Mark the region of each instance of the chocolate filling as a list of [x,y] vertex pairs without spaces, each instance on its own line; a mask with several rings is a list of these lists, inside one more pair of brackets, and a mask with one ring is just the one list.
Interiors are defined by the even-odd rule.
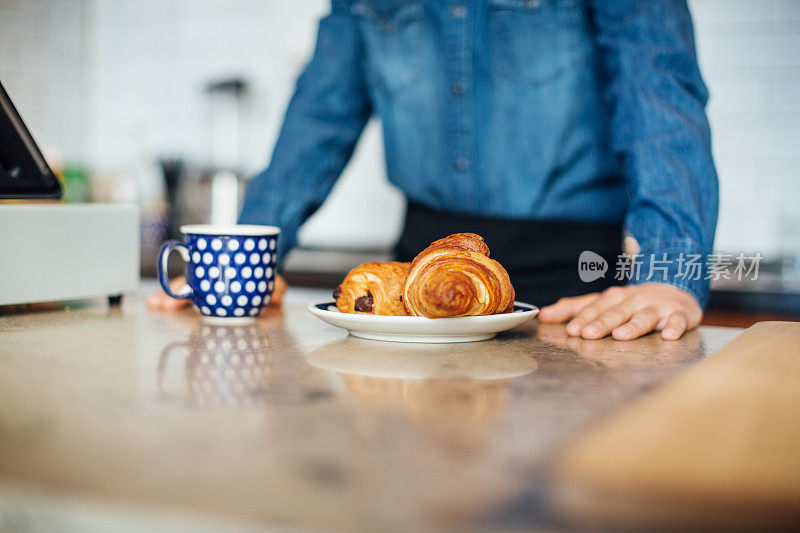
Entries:
[[370,291],[367,291],[367,296],[362,296],[356,299],[354,307],[355,311],[362,312],[371,313],[373,310],[373,297]]
[[341,295],[342,291],[341,286],[338,286],[333,292],[333,297],[336,301]]

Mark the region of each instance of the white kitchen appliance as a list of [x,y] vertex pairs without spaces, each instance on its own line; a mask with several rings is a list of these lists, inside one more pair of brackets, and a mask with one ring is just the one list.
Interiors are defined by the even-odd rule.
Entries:
[[139,277],[139,211],[136,205],[56,204],[62,193],[60,184],[49,167],[5,90],[0,83],[0,305],[80,299],[107,295],[115,303],[125,293],[136,289]]

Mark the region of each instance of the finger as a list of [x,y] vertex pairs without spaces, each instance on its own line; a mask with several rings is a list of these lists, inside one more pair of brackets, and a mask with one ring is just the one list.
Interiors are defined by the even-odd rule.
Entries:
[[572,320],[567,325],[567,333],[573,336],[581,336],[581,332],[586,325],[597,318],[599,315],[622,302],[625,297],[625,290],[619,287],[612,287],[603,292],[597,300],[580,310]]
[[165,295],[163,295],[161,303],[161,309],[169,311],[176,310],[187,306],[191,303],[189,299],[174,299]]
[[666,340],[676,340],[680,338],[686,330],[688,326],[688,317],[682,312],[675,312],[668,317],[666,324],[662,330],[661,335]]
[[[191,303],[191,299],[174,299],[163,292],[161,293],[162,299],[161,303],[162,309],[170,311],[179,309],[187,306]],[[177,293],[182,292],[183,288],[187,285],[185,276],[179,276],[171,281],[169,285],[172,292]]]
[[148,295],[145,300],[148,309],[153,310],[175,310],[183,307],[189,304],[189,300],[177,300],[170,297],[162,291]]
[[573,317],[576,313],[599,297],[599,293],[593,293],[576,297],[567,297],[561,298],[553,304],[542,308],[538,316],[540,322],[551,323],[561,323]]
[[[174,310],[179,309],[189,304],[189,300],[180,300],[174,299],[167,295],[162,289],[157,292],[148,295],[145,300],[146,306],[152,310]],[[169,283],[170,289],[174,292],[178,292],[186,283],[185,276],[179,276]]]
[[281,305],[283,297],[286,292],[288,288],[288,284],[282,276],[277,275],[275,279],[275,285],[272,296],[270,302],[270,306],[277,306]]
[[659,312],[654,307],[648,307],[633,314],[629,321],[612,330],[612,338],[619,340],[632,340],[648,333],[653,330],[661,319]]
[[596,339],[601,338],[611,333],[614,329],[628,321],[637,310],[636,305],[638,303],[631,299],[629,299],[603,312],[581,329],[580,334],[584,339]]
[[147,308],[151,310],[157,310],[161,308],[161,302],[160,293],[153,293],[146,296],[145,301]]

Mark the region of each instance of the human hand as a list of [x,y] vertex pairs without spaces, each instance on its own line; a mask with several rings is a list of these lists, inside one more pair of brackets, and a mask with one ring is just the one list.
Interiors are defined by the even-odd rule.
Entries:
[[[168,296],[162,289],[157,292],[150,294],[146,297],[146,304],[149,309],[154,311],[161,310],[165,310],[170,311],[179,309],[190,304],[190,299],[175,299]],[[281,305],[282,299],[289,286],[281,275],[276,275],[275,280],[275,284],[269,307]],[[170,282],[170,287],[173,292],[177,291],[186,284],[185,277],[180,276]]]
[[677,340],[684,332],[697,326],[702,318],[702,310],[696,300],[688,292],[673,286],[661,283],[647,283],[647,284],[612,287],[602,292],[573,297],[562,298],[555,303],[540,310],[539,321],[545,323],[560,323],[569,320],[565,331],[571,336],[587,339],[598,339],[610,334],[616,340],[631,340],[658,329],[665,340]]

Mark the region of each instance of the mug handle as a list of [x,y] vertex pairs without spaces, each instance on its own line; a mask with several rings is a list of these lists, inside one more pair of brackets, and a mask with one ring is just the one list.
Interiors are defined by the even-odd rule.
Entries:
[[192,289],[188,284],[184,285],[178,293],[173,293],[169,286],[168,271],[168,259],[170,252],[177,249],[184,261],[188,261],[189,257],[188,247],[183,243],[175,240],[171,240],[164,243],[160,251],[157,265],[160,285],[166,294],[171,297],[177,299],[189,299],[192,295]]

